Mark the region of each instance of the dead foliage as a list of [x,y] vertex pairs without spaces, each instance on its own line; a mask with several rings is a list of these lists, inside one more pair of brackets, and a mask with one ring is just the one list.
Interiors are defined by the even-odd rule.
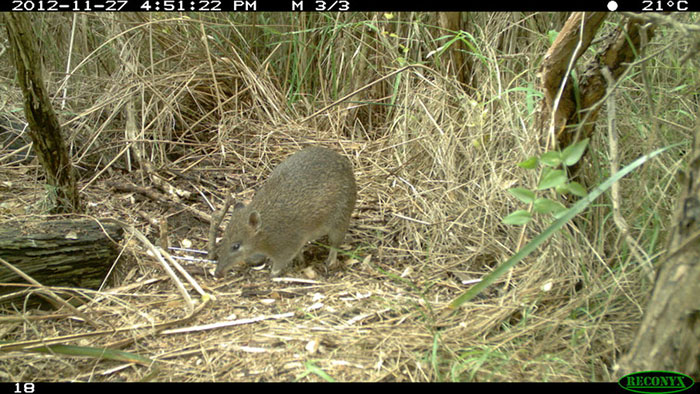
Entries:
[[[0,319],[0,379],[18,381],[324,381],[577,381],[609,379],[607,372],[637,327],[649,287],[637,265],[630,262],[603,205],[591,208],[579,223],[572,223],[478,298],[457,311],[447,312],[446,305],[470,286],[462,281],[480,278],[513,254],[521,239],[532,239],[549,223],[543,219],[523,229],[502,224],[500,219],[520,206],[506,191],[508,187],[536,185],[536,177],[515,164],[540,151],[538,130],[528,128],[533,116],[525,113],[526,91],[503,91],[503,86],[533,84],[536,48],[511,53],[502,45],[533,29],[533,17],[483,15],[479,48],[486,64],[474,63],[484,88],[474,97],[465,93],[439,63],[403,70],[399,76],[368,86],[395,70],[392,35],[377,34],[346,18],[360,17],[381,30],[386,22],[381,15],[340,15],[326,31],[315,13],[282,25],[283,14],[266,16],[286,40],[303,39],[306,27],[319,22],[318,35],[307,38],[321,50],[288,61],[317,76],[313,81],[297,79],[299,92],[292,93],[288,81],[301,77],[273,60],[291,48],[284,40],[277,49],[249,39],[259,26],[202,16],[200,20],[173,14],[117,14],[108,16],[80,15],[78,22],[91,26],[96,41],[121,50],[91,49],[87,40],[81,64],[68,84],[55,83],[50,92],[68,86],[72,114],[63,117],[88,216],[114,218],[143,234],[150,243],[207,249],[208,215],[223,205],[227,192],[248,200],[274,166],[290,154],[310,144],[329,146],[352,160],[358,187],[358,201],[340,257],[347,269],[326,271],[323,264],[327,251],[320,242],[306,247],[306,266],[296,266],[286,274],[294,279],[270,280],[269,269],[242,267],[219,281],[212,278],[213,263],[179,261],[205,296],[176,269],[168,274],[141,238],[128,235],[108,285],[97,291],[82,290],[80,312],[100,326],[92,327],[64,310],[43,311],[5,308]],[[45,193],[37,165],[8,165],[0,172],[1,220],[40,212]],[[30,350],[50,343],[119,350],[142,358],[109,360],[67,355],[51,348],[40,353]],[[636,179],[623,184],[623,197],[636,196],[624,213],[635,216],[643,202],[654,201],[662,218],[671,210],[656,188],[640,194],[644,180]],[[410,24],[391,24],[403,47],[420,50]],[[438,47],[440,34],[426,27],[420,41]],[[314,116],[304,117],[354,90],[355,95]],[[48,24],[51,34],[65,38],[64,23]],[[659,188],[668,191],[668,174],[660,173]],[[137,117],[127,139],[124,132],[134,112]],[[353,86],[335,95],[333,86]],[[529,73],[510,72],[531,64]],[[598,176],[589,165],[583,176]],[[634,156],[641,144],[628,144]],[[75,290],[59,289],[66,299]],[[324,48],[321,38],[336,40]]]

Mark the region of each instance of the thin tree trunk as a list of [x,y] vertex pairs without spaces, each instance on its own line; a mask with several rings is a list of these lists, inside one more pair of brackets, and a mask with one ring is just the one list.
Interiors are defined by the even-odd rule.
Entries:
[[24,109],[26,118],[29,125],[29,134],[39,161],[46,173],[46,182],[55,189],[56,202],[52,209],[53,213],[81,211],[75,176],[64,140],[61,133],[60,124],[52,106],[42,78],[41,61],[36,45],[37,39],[32,30],[29,13],[5,13],[5,23],[11,50],[11,55],[17,71],[17,77],[24,96]]
[[689,163],[678,204],[677,219],[659,272],[657,276],[654,289],[635,339],[629,351],[620,361],[616,372],[617,378],[632,372],[648,370],[669,370],[687,374],[697,381],[700,377],[699,359],[700,353],[700,303],[697,298],[700,293],[700,129],[695,136]]

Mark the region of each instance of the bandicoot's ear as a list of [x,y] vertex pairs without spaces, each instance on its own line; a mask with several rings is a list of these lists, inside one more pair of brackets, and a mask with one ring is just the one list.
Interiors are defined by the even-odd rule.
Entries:
[[261,219],[259,213],[256,211],[252,211],[249,216],[248,221],[248,225],[256,232],[260,229],[261,225]]

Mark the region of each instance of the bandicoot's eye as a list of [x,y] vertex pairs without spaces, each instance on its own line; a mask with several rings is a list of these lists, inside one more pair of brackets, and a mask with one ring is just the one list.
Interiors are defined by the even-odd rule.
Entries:
[[237,251],[240,247],[240,243],[235,243],[231,245],[231,251],[233,252]]

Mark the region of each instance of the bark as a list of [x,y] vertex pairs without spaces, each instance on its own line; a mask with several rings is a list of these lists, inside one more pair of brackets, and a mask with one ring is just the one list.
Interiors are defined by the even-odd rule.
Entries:
[[12,58],[16,68],[18,81],[24,97],[24,111],[29,127],[29,135],[32,140],[34,149],[40,163],[45,170],[47,183],[54,188],[56,199],[52,212],[80,212],[80,203],[75,176],[65,143],[62,136],[59,122],[52,106],[42,78],[41,59],[36,45],[37,37],[33,34],[29,13],[4,13],[5,23],[8,35]]
[[[55,220],[51,221],[18,221],[3,223],[0,232],[0,257],[41,284],[48,286],[63,286],[94,289],[98,289],[118,254],[117,243],[123,239],[123,230],[118,224],[110,222],[98,222],[94,220]],[[20,276],[3,265],[0,265],[0,296],[23,289],[31,289]],[[17,301],[17,297],[2,296],[0,302]]]
[[[561,85],[565,84],[564,88],[554,114],[554,133],[559,136],[569,123],[569,119],[578,114],[574,89],[574,84],[567,72],[569,67],[573,68],[578,58],[586,51],[593,39],[599,27],[607,16],[607,13],[599,12],[588,13],[576,12],[571,15],[560,32],[552,45],[545,55],[540,70],[540,84],[545,98],[542,104],[540,115],[541,130],[550,130],[552,113]],[[560,144],[563,149],[568,144]],[[601,91],[605,92],[604,85]]]
[[[448,56],[450,60],[450,70],[456,77],[459,82],[468,88],[466,92],[471,92],[470,88],[474,88],[477,82],[473,73],[473,60],[467,55],[464,42],[461,39],[454,42],[449,48]],[[440,26],[443,29],[442,34],[453,32],[459,33],[468,29],[468,19],[462,19],[462,14],[459,12],[441,12],[437,14]]]
[[690,161],[679,200],[676,219],[667,250],[656,278],[654,290],[645,312],[644,317],[631,347],[627,354],[621,358],[616,372],[617,378],[632,372],[648,370],[669,370],[683,373],[690,376],[697,381],[700,377],[699,359],[700,355],[700,303],[697,299],[700,289],[700,133],[696,132]]

